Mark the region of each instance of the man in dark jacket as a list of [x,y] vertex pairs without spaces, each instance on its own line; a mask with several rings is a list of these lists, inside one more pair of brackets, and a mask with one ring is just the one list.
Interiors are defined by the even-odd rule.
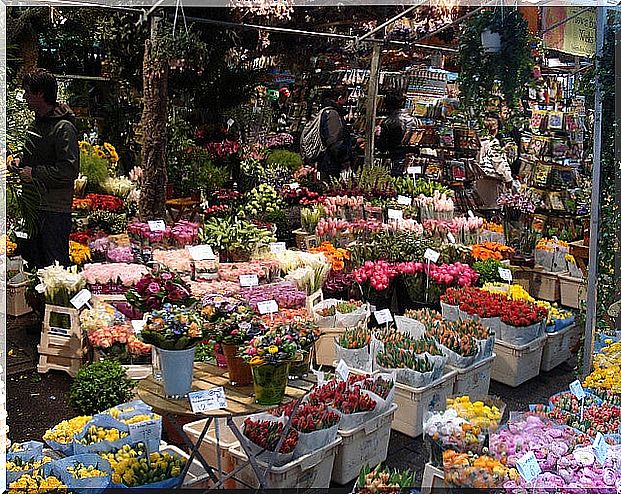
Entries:
[[24,193],[29,193],[37,198],[37,230],[24,257],[38,268],[49,266],[56,261],[66,266],[70,265],[69,254],[69,237],[72,225],[71,216],[74,182],[79,173],[79,151],[74,113],[67,105],[57,102],[57,83],[54,75],[43,69],[36,69],[24,77],[23,86],[28,107],[35,112],[35,120],[28,132],[21,162],[14,164],[19,165],[19,173],[23,183]]
[[347,101],[347,90],[344,86],[326,91],[323,95],[323,111],[320,123],[320,133],[322,142],[325,147],[325,151],[319,159],[318,170],[324,180],[331,177],[339,177],[341,172],[351,168],[352,156],[352,144],[350,132],[344,119],[345,111],[343,106]]
[[413,130],[415,126],[415,121],[408,111],[403,108],[405,103],[404,98],[394,93],[387,93],[385,100],[385,107],[388,114],[387,118],[382,122],[380,129],[380,133],[376,141],[376,146],[379,152],[387,152],[391,162],[391,172],[393,176],[398,176],[403,174],[404,161],[407,150],[407,146]]

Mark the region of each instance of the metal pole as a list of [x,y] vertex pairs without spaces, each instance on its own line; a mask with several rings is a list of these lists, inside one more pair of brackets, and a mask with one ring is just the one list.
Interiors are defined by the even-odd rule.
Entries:
[[365,159],[364,163],[365,167],[373,165],[374,149],[375,125],[378,89],[379,83],[379,71],[381,60],[381,54],[382,48],[380,44],[375,44],[373,48],[369,80],[369,86],[367,96],[367,104],[366,119],[367,125],[366,132],[365,155]]
[[[585,378],[591,371],[593,356],[593,350],[597,311],[597,286],[598,264],[597,258],[598,250],[600,202],[601,166],[602,134],[602,98],[600,77],[596,75],[595,100],[595,112],[593,142],[593,167],[590,228],[588,274],[587,298],[586,307],[585,332],[583,367],[582,372]],[[596,66],[600,67],[606,24],[606,7],[597,7],[596,40]]]
[[404,11],[396,15],[370,31],[361,36],[358,40],[359,42],[371,37],[374,34],[380,31],[389,25],[395,22],[414,10],[418,8],[421,4],[426,3],[426,0],[419,0],[416,4],[411,6]]
[[[615,167],[615,201],[617,205],[621,205],[621,166],[618,165],[621,161],[621,96],[615,98],[615,153],[617,165]],[[621,28],[615,34],[615,83],[615,94],[621,95]],[[621,300],[621,249],[617,248],[615,259],[615,282],[617,289],[616,301]],[[621,215],[618,211],[616,228],[617,246],[621,246]],[[621,319],[617,316],[615,319],[615,329],[619,329],[621,323]],[[615,11],[615,20],[619,19],[619,11]]]

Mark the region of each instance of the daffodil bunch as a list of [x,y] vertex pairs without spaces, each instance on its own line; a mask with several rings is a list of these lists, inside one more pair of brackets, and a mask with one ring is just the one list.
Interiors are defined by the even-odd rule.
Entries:
[[74,241],[69,241],[69,252],[70,260],[73,264],[78,265],[83,265],[86,261],[90,261],[91,257],[91,252],[89,247]]
[[9,491],[13,493],[43,494],[48,493],[66,493],[69,489],[59,479],[53,476],[44,477],[36,475],[35,476],[23,475],[16,481],[9,484]]
[[85,287],[86,282],[81,273],[78,273],[78,266],[73,266],[67,269],[57,264],[42,269],[38,269],[37,273],[40,283],[36,288],[38,292],[45,293],[46,303],[66,307],[70,307],[70,299],[81,290]]
[[43,437],[47,441],[53,441],[62,444],[68,444],[72,442],[74,438],[74,435],[82,431],[84,427],[92,418],[92,416],[79,416],[68,420],[63,421],[58,424],[52,429],[47,430]]
[[276,364],[293,361],[300,354],[301,350],[299,343],[299,335],[287,324],[283,324],[272,328],[266,333],[255,337],[242,347],[241,355],[243,359],[251,365]]

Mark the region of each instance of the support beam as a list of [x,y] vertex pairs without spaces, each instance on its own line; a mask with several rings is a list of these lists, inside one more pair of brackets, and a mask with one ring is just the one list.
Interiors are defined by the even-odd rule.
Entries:
[[389,19],[380,25],[358,38],[359,42],[369,38],[376,33],[380,32],[386,27],[407,15],[409,13],[416,9],[428,0],[419,0],[416,4],[411,6],[404,11]]
[[[574,14],[553,25],[542,31],[542,35],[547,33],[563,25],[569,21],[577,17],[590,10],[592,9],[588,7],[587,7],[580,10]],[[595,7],[598,9],[601,7]]]
[[414,41],[416,43],[432,37],[440,33],[453,26],[459,25],[462,22],[486,8],[497,2],[497,0],[494,0],[481,6],[451,22],[437,29],[430,33],[428,33]]
[[[590,228],[588,274],[584,346],[583,351],[583,365],[582,373],[585,378],[591,371],[593,359],[593,351],[597,312],[598,247],[599,233],[601,167],[602,135],[602,96],[600,76],[596,76],[595,86],[595,112],[593,142],[593,167]],[[596,67],[600,68],[606,27],[606,15],[607,9],[603,7],[597,7],[596,38]]]
[[367,124],[365,146],[365,159],[364,163],[365,167],[373,165],[374,151],[375,125],[377,104],[377,97],[379,85],[379,72],[381,61],[381,45],[375,44],[373,48],[370,71],[369,81],[369,85],[367,93],[367,103],[366,120]]

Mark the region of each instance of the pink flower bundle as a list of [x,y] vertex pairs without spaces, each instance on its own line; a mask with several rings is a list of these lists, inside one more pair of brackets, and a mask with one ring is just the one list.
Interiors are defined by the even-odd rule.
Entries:
[[224,281],[195,281],[187,280],[186,282],[193,294],[197,297],[202,297],[207,294],[211,294],[234,295],[239,293],[241,288],[238,282]]
[[191,245],[196,242],[198,238],[199,224],[190,222],[185,220],[179,220],[171,229],[171,236],[179,246]]
[[87,284],[92,285],[114,283],[120,282],[123,286],[129,287],[138,283],[142,277],[148,273],[148,269],[146,266],[137,264],[112,264],[94,263],[85,265],[82,274],[85,279]]
[[131,326],[124,324],[118,324],[108,327],[101,327],[87,332],[89,341],[94,348],[106,350],[111,348],[116,345],[121,347],[126,345],[128,353],[136,356],[145,355],[151,353],[151,346],[140,341],[135,335]]

